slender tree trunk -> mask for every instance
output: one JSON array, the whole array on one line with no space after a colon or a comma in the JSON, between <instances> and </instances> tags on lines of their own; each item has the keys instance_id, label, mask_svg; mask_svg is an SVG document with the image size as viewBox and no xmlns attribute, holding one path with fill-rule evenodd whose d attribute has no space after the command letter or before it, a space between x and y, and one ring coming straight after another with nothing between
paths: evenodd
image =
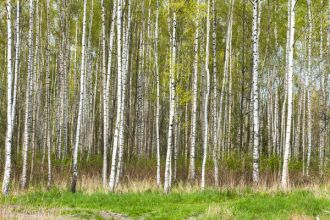
<instances>
[{"instance_id":1,"label":"slender tree trunk","mask_svg":"<svg viewBox=\"0 0 330 220\"><path fill-rule=\"evenodd\" d=\"M29 49L28 62L28 72L25 99L25 116L24 123L23 144L23 167L21 181L21 186L22 188L26 188L27 182L27 166L29 143L30 143L29 138L30 129L31 115L31 101L33 70L33 28L34 6L34 0L30 0L29 5L29 30L28 45Z\"/></svg>"},{"instance_id":2,"label":"slender tree trunk","mask_svg":"<svg viewBox=\"0 0 330 220\"><path fill-rule=\"evenodd\" d=\"M210 87L210 83L209 62L209 45L210 25L210 0L208 0L207 7L207 20L206 41L205 61L206 81L205 101L204 106L204 119L205 127L204 125L203 152L202 170L201 181L201 188L205 190L205 169L207 157L208 139L208 106Z\"/></svg>"},{"instance_id":3,"label":"slender tree trunk","mask_svg":"<svg viewBox=\"0 0 330 220\"><path fill-rule=\"evenodd\" d=\"M307 89L307 141L308 145L307 154L306 175L309 176L310 169L310 165L312 146L312 124L311 99L310 83L310 79L312 76L312 56L311 58L312 50L312 33L313 29L312 24L311 3L311 0L307 0L308 12L308 24L309 28L308 33L308 71L306 79Z\"/></svg>"},{"instance_id":4,"label":"slender tree trunk","mask_svg":"<svg viewBox=\"0 0 330 220\"><path fill-rule=\"evenodd\" d=\"M293 104L293 55L294 45L295 23L295 8L296 0L291 0L291 4L289 9L290 11L290 15L288 19L289 27L288 27L290 32L289 37L290 37L288 43L289 43L287 71L287 85L288 101L287 122L284 151L283 162L283 168L282 173L281 186L283 189L287 189L289 185L288 169L289 155L290 151L291 131L292 118Z\"/></svg>"},{"instance_id":5,"label":"slender tree trunk","mask_svg":"<svg viewBox=\"0 0 330 220\"><path fill-rule=\"evenodd\" d=\"M7 196L9 189L11 169L11 155L12 141L13 123L12 106L13 108L12 101L12 83L13 79L12 66L12 35L11 12L11 1L7 0L6 4L7 14L7 126L6 130L5 151L5 166L3 184L2 189L3 195Z\"/></svg>"},{"instance_id":6,"label":"slender tree trunk","mask_svg":"<svg viewBox=\"0 0 330 220\"><path fill-rule=\"evenodd\" d=\"M155 48L154 52L156 80L156 100L156 122L155 120L156 126L156 141L157 161L157 169L156 182L158 187L160 187L161 182L160 171L160 146L159 127L160 105L160 80L158 62L158 34L159 36L158 30L159 10L159 0L157 0L156 3L156 14L155 33Z\"/></svg>"},{"instance_id":7,"label":"slender tree trunk","mask_svg":"<svg viewBox=\"0 0 330 220\"><path fill-rule=\"evenodd\" d=\"M320 137L319 158L319 175L322 177L324 173L324 156L326 140L326 107L327 103L326 98L326 75L323 66L323 18L321 15L320 28L320 57L321 63L318 65L320 65L321 83L321 99L320 126ZM323 0L321 0L321 5L323 5Z\"/></svg>"},{"instance_id":8,"label":"slender tree trunk","mask_svg":"<svg viewBox=\"0 0 330 220\"><path fill-rule=\"evenodd\" d=\"M167 147L166 158L165 173L164 192L168 194L171 188L171 178L172 174L171 169L172 145L174 120L175 110L175 71L174 67L176 62L176 12L173 12L173 27L171 51L172 56L171 57L172 59L170 67L170 108L169 121Z\"/></svg>"},{"instance_id":9,"label":"slender tree trunk","mask_svg":"<svg viewBox=\"0 0 330 220\"><path fill-rule=\"evenodd\" d=\"M198 81L198 60L199 38L199 22L197 17L196 19L196 28L195 32L194 49L194 54L193 75L193 83L192 88L193 86L192 97L192 104L191 135L190 159L189 168L189 178L192 183L195 179L196 174L195 173L195 157L196 151L195 147L196 143L196 127L197 109ZM199 7L199 4L200 0L197 0L197 7ZM200 13L198 9L197 14Z\"/></svg>"},{"instance_id":10,"label":"slender tree trunk","mask_svg":"<svg viewBox=\"0 0 330 220\"><path fill-rule=\"evenodd\" d=\"M127 21L127 25L126 29L124 28L123 41L123 45L122 66L122 74L123 72L122 81L122 92L121 103L120 120L119 143L119 148L118 163L117 167L115 184L118 185L120 180L120 176L122 171L123 156L124 146L124 138L125 116L125 112L126 92L127 76L128 72L129 56L129 46L130 36L131 16L130 0L128 0L127 3L128 10Z\"/></svg>"},{"instance_id":11,"label":"slender tree trunk","mask_svg":"<svg viewBox=\"0 0 330 220\"><path fill-rule=\"evenodd\" d=\"M259 11L261 10L259 0L253 0L253 25L252 30L253 52L253 72L252 76L253 84L252 94L253 110L253 182L258 185L259 181L259 136L260 138L259 129L259 87L258 83L259 73L259 42L260 22L259 15L260 15Z\"/></svg>"},{"instance_id":12,"label":"slender tree trunk","mask_svg":"<svg viewBox=\"0 0 330 220\"><path fill-rule=\"evenodd\" d=\"M216 53L217 49L216 38L216 28L217 24L216 20L215 1L216 0L212 0L212 10L213 22L212 35L213 63L213 112L212 110L213 116L213 144L212 142L213 148L213 152L212 152L214 167L214 182L215 186L218 186L219 182L219 174L218 155L218 148L217 139L218 141L217 130L217 100L218 95L217 88L217 57Z\"/></svg>"},{"instance_id":13,"label":"slender tree trunk","mask_svg":"<svg viewBox=\"0 0 330 220\"><path fill-rule=\"evenodd\" d=\"M106 78L105 76L104 81L106 81L103 97L104 101L103 103L104 111L103 118L104 116L104 131L103 136L104 140L103 155L103 165L102 174L103 186L105 187L107 181L108 153L108 146L109 134L108 134L110 126L109 125L109 114L108 116L109 110L109 100L110 80L111 76L112 56L113 44L114 40L115 30L114 31L116 20L115 22L117 5L116 1L114 1L111 23L110 31L109 44L107 73Z\"/></svg>"},{"instance_id":14,"label":"slender tree trunk","mask_svg":"<svg viewBox=\"0 0 330 220\"><path fill-rule=\"evenodd\" d=\"M51 186L52 179L51 160L51 153L50 126L51 115L50 114L50 86L50 50L49 46L50 42L50 29L49 22L50 0L47 0L47 4L46 8L47 12L46 11L47 21L47 35L46 56L46 112L47 116L46 121L46 138L47 152L48 170L47 187L50 188Z\"/></svg>"},{"instance_id":15,"label":"slender tree trunk","mask_svg":"<svg viewBox=\"0 0 330 220\"><path fill-rule=\"evenodd\" d=\"M86 37L86 20L87 4L87 0L84 0L83 24L82 41L82 57L81 64L80 85L80 93L79 98L80 96L77 122L76 135L75 143L73 151L73 173L71 185L71 192L74 193L76 192L77 179L78 175L78 153L80 138L81 121L82 121L83 110L84 96L85 96L84 91L84 87L85 81L84 83L85 73L85 68L84 70L85 64L85 57Z\"/></svg>"},{"instance_id":16,"label":"slender tree trunk","mask_svg":"<svg viewBox=\"0 0 330 220\"><path fill-rule=\"evenodd\" d=\"M122 44L122 38L121 34L122 30L122 22L121 24L122 18L122 4L121 0L118 0L117 3L117 53L117 106L117 110L115 127L115 131L113 143L112 160L110 176L109 187L109 192L113 192L115 188L116 169L117 159L117 155L119 139L120 125L122 104L121 105L122 97Z\"/></svg>"},{"instance_id":17,"label":"slender tree trunk","mask_svg":"<svg viewBox=\"0 0 330 220\"><path fill-rule=\"evenodd\" d=\"M103 159L102 180L104 189L106 187L107 179L107 159L108 139L108 111L109 113L107 95L106 93L107 87L106 58L106 43L105 16L104 0L101 1L102 11L102 61L102 65L103 85L103 142L104 146L103 147Z\"/></svg>"}]
</instances>

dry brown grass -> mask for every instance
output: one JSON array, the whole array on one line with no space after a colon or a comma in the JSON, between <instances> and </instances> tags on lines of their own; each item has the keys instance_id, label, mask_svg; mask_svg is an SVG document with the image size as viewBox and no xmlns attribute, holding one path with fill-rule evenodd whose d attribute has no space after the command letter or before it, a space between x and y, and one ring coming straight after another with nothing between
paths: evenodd
<instances>
[{"instance_id":1,"label":"dry brown grass","mask_svg":"<svg viewBox=\"0 0 330 220\"><path fill-rule=\"evenodd\" d=\"M6 219L31 220L37 220L41 219L50 220L74 220L79 218L76 218L76 217L61 213L64 211L61 209L43 209L45 208L31 209L33 208L26 209L26 207L15 206L11 205L12 206L4 206L0 208L0 219Z\"/></svg>"}]
</instances>

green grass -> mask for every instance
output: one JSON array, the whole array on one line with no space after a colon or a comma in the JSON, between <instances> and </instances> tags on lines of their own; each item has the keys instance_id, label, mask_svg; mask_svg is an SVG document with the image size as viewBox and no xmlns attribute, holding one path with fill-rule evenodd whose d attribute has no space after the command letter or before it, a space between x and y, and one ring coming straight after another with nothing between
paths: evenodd
<instances>
[{"instance_id":1,"label":"green grass","mask_svg":"<svg viewBox=\"0 0 330 220\"><path fill-rule=\"evenodd\" d=\"M229 219L288 219L294 215L303 215L313 217L319 216L323 219L330 219L330 202L329 195L325 194L320 197L309 191L295 191L288 193L281 192L265 193L248 190L243 191L227 190L222 191L208 190L201 192L176 192L165 195L160 192L153 192L113 194L98 193L88 194L81 192L74 194L58 190L53 190L48 192L30 192L23 195L0 198L1 205L13 205L23 207L26 209L37 209L41 208L52 209L63 209L65 214L74 215L86 219L101 219L100 211L109 211L124 214L134 218L144 217L146 219L186 219L190 217L196 217L199 219Z\"/></svg>"}]
</instances>

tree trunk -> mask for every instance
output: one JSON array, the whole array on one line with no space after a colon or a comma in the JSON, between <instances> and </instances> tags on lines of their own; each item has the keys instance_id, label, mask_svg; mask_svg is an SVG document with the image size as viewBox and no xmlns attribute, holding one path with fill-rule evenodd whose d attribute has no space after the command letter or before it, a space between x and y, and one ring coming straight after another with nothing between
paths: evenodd
<instances>
[{"instance_id":1,"label":"tree trunk","mask_svg":"<svg viewBox=\"0 0 330 220\"><path fill-rule=\"evenodd\" d=\"M282 173L281 186L283 189L287 189L289 185L288 170L289 155L290 151L291 131L292 116L293 106L293 55L294 45L295 23L295 8L296 0L291 0L291 4L289 9L290 11L290 15L288 19L289 27L288 27L290 32L289 37L290 37L288 43L289 43L287 71L287 86L288 100L287 121L285 141L283 161L283 168Z\"/></svg>"},{"instance_id":2,"label":"tree trunk","mask_svg":"<svg viewBox=\"0 0 330 220\"><path fill-rule=\"evenodd\" d=\"M210 23L210 0L208 0L207 7L207 20L206 41L205 61L206 81L205 101L204 106L204 119L205 127L204 125L203 150L202 173L201 178L201 187L203 191L205 188L205 169L207 157L208 139L208 106L210 87L210 83L209 62L209 43Z\"/></svg>"},{"instance_id":3,"label":"tree trunk","mask_svg":"<svg viewBox=\"0 0 330 220\"><path fill-rule=\"evenodd\" d=\"M121 104L122 98L122 45L122 38L121 34L122 30L122 26L121 22L122 18L122 4L121 0L118 0L117 3L118 3L117 8L117 78L117 110L115 128L114 138L113 143L112 160L110 176L109 187L109 191L112 192L114 191L115 187L116 170L118 145L119 141L119 137L121 116L122 102Z\"/></svg>"},{"instance_id":4,"label":"tree trunk","mask_svg":"<svg viewBox=\"0 0 330 220\"><path fill-rule=\"evenodd\" d=\"M30 143L29 138L30 129L31 115L31 109L32 105L31 100L32 89L33 67L33 27L34 5L34 0L30 0L29 5L29 29L28 46L29 50L28 61L28 70L26 90L25 99L25 116L24 123L23 144L23 167L21 181L21 186L22 188L26 188L27 182L27 166L29 143Z\"/></svg>"},{"instance_id":5,"label":"tree trunk","mask_svg":"<svg viewBox=\"0 0 330 220\"><path fill-rule=\"evenodd\" d=\"M253 85L252 93L253 111L253 182L258 185L259 181L259 136L260 138L259 129L259 87L258 83L259 73L259 42L260 24L260 20L259 18L261 9L259 0L253 0L253 25L252 30L253 52L253 71L252 75Z\"/></svg>"},{"instance_id":6,"label":"tree trunk","mask_svg":"<svg viewBox=\"0 0 330 220\"><path fill-rule=\"evenodd\" d=\"M8 194L10 181L11 167L11 155L12 141L13 123L12 106L13 108L12 97L12 83L13 79L12 66L12 35L11 12L11 4L10 0L7 0L6 4L7 14L7 126L6 130L5 151L5 166L3 184L2 191L5 196Z\"/></svg>"},{"instance_id":7,"label":"tree trunk","mask_svg":"<svg viewBox=\"0 0 330 220\"><path fill-rule=\"evenodd\" d=\"M175 74L174 70L175 71L174 67L176 62L176 12L173 12L173 27L171 51L172 56L171 57L172 59L170 67L170 106L168 134L166 158L165 173L164 192L168 194L171 188L171 178L172 174L171 169L172 145L174 120L175 110L175 80L174 78Z\"/></svg>"},{"instance_id":8,"label":"tree trunk","mask_svg":"<svg viewBox=\"0 0 330 220\"><path fill-rule=\"evenodd\" d=\"M85 96L84 92L85 80L84 82L85 74L85 57L86 37L86 20L87 4L87 0L84 0L84 7L83 22L82 43L82 56L81 64L80 85L80 96L79 94L80 99L79 101L78 116L77 120L76 137L73 152L73 173L71 185L71 192L74 193L76 192L77 179L78 175L78 153L80 138L81 121L82 121L83 110L84 96Z\"/></svg>"}]
</instances>

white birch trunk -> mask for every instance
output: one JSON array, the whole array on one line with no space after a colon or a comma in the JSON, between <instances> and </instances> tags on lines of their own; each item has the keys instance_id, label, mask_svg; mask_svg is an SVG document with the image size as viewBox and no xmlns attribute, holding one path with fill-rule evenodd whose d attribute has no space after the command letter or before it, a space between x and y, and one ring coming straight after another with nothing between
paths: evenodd
<instances>
[{"instance_id":1,"label":"white birch trunk","mask_svg":"<svg viewBox=\"0 0 330 220\"><path fill-rule=\"evenodd\" d=\"M288 168L290 148L291 136L291 131L293 104L293 59L294 45L295 23L295 8L296 0L291 0L290 13L290 15L288 19L289 27L288 27L290 32L289 37L290 37L288 42L289 44L288 52L287 77L287 90L288 96L287 94L288 100L287 121L285 141L283 161L283 168L282 173L281 186L283 189L287 189L289 185Z\"/></svg>"},{"instance_id":2,"label":"white birch trunk","mask_svg":"<svg viewBox=\"0 0 330 220\"><path fill-rule=\"evenodd\" d=\"M85 81L84 83L85 73L85 61L86 39L86 22L87 4L87 0L84 0L83 24L82 39L82 56L81 64L80 85L80 93L79 97L80 97L79 103L78 114L77 122L76 135L74 147L73 152L73 173L71 186L71 190L74 194L76 192L76 188L78 173L78 155L80 136L81 124L83 112L84 96L84 89Z\"/></svg>"},{"instance_id":3,"label":"white birch trunk","mask_svg":"<svg viewBox=\"0 0 330 220\"><path fill-rule=\"evenodd\" d=\"M122 4L121 0L118 0L117 3L117 55L117 112L116 117L115 130L113 144L112 159L110 175L109 187L109 191L112 192L114 191L115 187L116 170L118 145L119 141L120 122L121 118L121 111L120 113L122 106L121 102L122 100L122 47L122 38L121 34L122 30L121 31L122 26L121 22L122 16Z\"/></svg>"},{"instance_id":4,"label":"white birch trunk","mask_svg":"<svg viewBox=\"0 0 330 220\"><path fill-rule=\"evenodd\" d=\"M210 0L208 0L207 5L207 28L206 32L205 61L206 81L205 101L204 106L204 119L205 127L204 125L203 150L202 173L201 176L201 187L203 191L205 188L205 169L207 157L208 139L208 104L209 100L210 84L209 62L209 45L210 25Z\"/></svg>"},{"instance_id":5,"label":"white birch trunk","mask_svg":"<svg viewBox=\"0 0 330 220\"><path fill-rule=\"evenodd\" d=\"M108 139L109 133L108 135L109 129L109 107L108 109L109 104L109 100L110 80L111 76L112 56L113 44L114 40L115 30L114 31L116 20L115 22L116 15L117 5L116 1L114 1L111 23L109 40L108 63L106 76L104 80L106 82L104 90L104 98L103 96L104 101L103 106L104 104L104 110L103 114L104 120L104 128L103 139L104 137L103 165L102 174L103 186L105 186L107 182L108 152Z\"/></svg>"},{"instance_id":6,"label":"white birch trunk","mask_svg":"<svg viewBox=\"0 0 330 220\"><path fill-rule=\"evenodd\" d=\"M12 54L11 56L12 48L12 35L11 12L11 1L7 0L6 4L7 14L7 122L5 146L5 166L3 183L2 190L3 194L6 195L8 194L10 181L11 167L11 156L12 140L13 124L12 105L12 83L13 79L12 66Z\"/></svg>"},{"instance_id":7,"label":"white birch trunk","mask_svg":"<svg viewBox=\"0 0 330 220\"><path fill-rule=\"evenodd\" d=\"M253 72L252 76L253 84L252 92L253 112L253 182L258 185L259 181L259 113L258 115L259 109L259 90L258 86L259 70L259 31L260 23L259 14L259 10L261 10L259 0L253 0L253 25L252 29L253 53Z\"/></svg>"},{"instance_id":8,"label":"white birch trunk","mask_svg":"<svg viewBox=\"0 0 330 220\"><path fill-rule=\"evenodd\" d=\"M33 27L34 5L34 0L30 0L29 5L29 30L28 45L29 49L28 62L28 72L25 99L25 116L24 123L23 144L23 167L21 180L21 184L22 188L25 188L27 183L27 164L28 156L29 140L31 113L30 114L31 104L32 83L33 67Z\"/></svg>"},{"instance_id":9,"label":"white birch trunk","mask_svg":"<svg viewBox=\"0 0 330 220\"><path fill-rule=\"evenodd\" d=\"M215 186L218 186L219 182L219 176L218 157L218 146L217 142L218 138L217 127L217 99L218 95L217 88L217 68L216 49L217 51L216 42L216 27L217 23L216 21L215 4L215 0L213 0L212 3L212 9L213 23L212 34L213 64L213 141L212 146L213 144L213 150L212 154L214 166L214 182Z\"/></svg>"},{"instance_id":10,"label":"white birch trunk","mask_svg":"<svg viewBox=\"0 0 330 220\"><path fill-rule=\"evenodd\" d=\"M128 0L127 5L128 9L127 22L127 26L125 30L124 28L123 41L123 45L122 66L122 74L123 72L122 81L122 95L120 116L120 120L119 143L119 149L118 162L116 176L115 184L118 185L120 180L120 176L122 171L123 156L124 146L124 142L125 112L126 92L127 76L128 72L129 54L130 29L131 23L131 7L130 0Z\"/></svg>"},{"instance_id":11,"label":"white birch trunk","mask_svg":"<svg viewBox=\"0 0 330 220\"><path fill-rule=\"evenodd\" d=\"M50 50L49 46L50 40L50 33L49 20L50 0L47 0L47 4L46 8L47 12L46 11L47 21L47 36L46 57L46 112L47 116L46 121L46 138L47 152L48 170L47 187L50 188L52 180L51 163L51 154L50 133L50 119L51 121L50 112Z\"/></svg>"},{"instance_id":12,"label":"white birch trunk","mask_svg":"<svg viewBox=\"0 0 330 220\"><path fill-rule=\"evenodd\" d=\"M158 30L159 10L159 0L157 0L156 5L156 14L155 33L155 50L154 52L156 80L156 107L156 134L156 141L157 161L157 167L156 182L158 187L160 187L161 182L160 171L160 146L159 127L160 105L160 80L158 62L158 34L159 36Z\"/></svg>"},{"instance_id":13,"label":"white birch trunk","mask_svg":"<svg viewBox=\"0 0 330 220\"><path fill-rule=\"evenodd\" d=\"M311 61L312 47L312 33L313 29L312 24L311 4L311 0L307 0L308 12L308 23L309 27L308 34L308 71L306 79L307 89L307 146L308 144L307 154L306 175L309 176L310 169L310 165L312 146L312 122L311 101L310 80L312 76L312 65Z\"/></svg>"},{"instance_id":14,"label":"white birch trunk","mask_svg":"<svg viewBox=\"0 0 330 220\"><path fill-rule=\"evenodd\" d=\"M169 121L167 147L166 158L165 173L164 192L168 194L171 188L171 178L172 174L171 169L172 145L174 120L175 110L175 68L174 68L176 61L176 12L173 12L173 27L171 51L172 55L172 59L170 67L170 108Z\"/></svg>"},{"instance_id":15,"label":"white birch trunk","mask_svg":"<svg viewBox=\"0 0 330 220\"><path fill-rule=\"evenodd\" d=\"M195 167L195 159L196 131L197 109L198 77L198 61L199 39L199 22L197 17L196 20L196 26L194 44L194 54L193 75L193 83L192 88L193 86L192 97L192 115L191 124L192 122L191 129L191 142L190 153L189 174L189 178L192 183L195 179L196 174ZM197 7L199 7L199 0L197 0ZM199 10L197 10L197 14L199 14Z\"/></svg>"}]
</instances>

